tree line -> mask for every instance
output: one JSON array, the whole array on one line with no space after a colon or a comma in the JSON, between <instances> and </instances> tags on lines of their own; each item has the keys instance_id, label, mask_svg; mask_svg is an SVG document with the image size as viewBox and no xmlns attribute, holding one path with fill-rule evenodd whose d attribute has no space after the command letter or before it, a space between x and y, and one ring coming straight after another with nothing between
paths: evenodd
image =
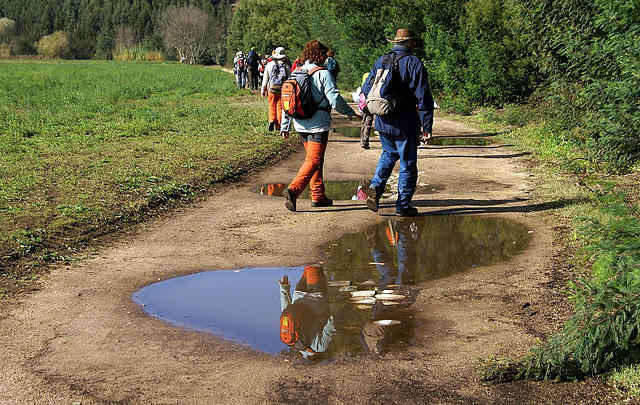
<instances>
[{"instance_id":1,"label":"tree line","mask_svg":"<svg viewBox=\"0 0 640 405\"><path fill-rule=\"evenodd\" d=\"M11 41L2 38L2 28L0 23L0 41L11 46L10 52L15 55L36 54L39 41L44 37L57 32L64 32L69 43L65 57L79 59L94 58L111 59L115 49L140 47L145 49L162 51L174 57L176 50L166 44L161 25L167 20L163 17L169 8L178 8L191 9L191 18L200 19L192 13L194 9L207 16L205 31L207 55L203 55L207 59L223 59L226 54L226 32L231 20L232 0L0 0L0 17L14 22L13 35Z\"/></svg>"}]
</instances>

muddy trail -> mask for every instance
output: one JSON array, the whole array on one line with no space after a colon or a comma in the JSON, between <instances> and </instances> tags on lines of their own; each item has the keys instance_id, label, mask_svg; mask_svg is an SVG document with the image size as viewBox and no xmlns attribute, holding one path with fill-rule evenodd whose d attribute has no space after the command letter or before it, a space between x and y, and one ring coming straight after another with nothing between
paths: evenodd
<instances>
[{"instance_id":1,"label":"muddy trail","mask_svg":"<svg viewBox=\"0 0 640 405\"><path fill-rule=\"evenodd\" d=\"M0 404L116 403L188 403L221 404L290 403L422 404L427 403L589 403L601 401L604 389L597 381L561 384L529 382L484 385L478 377L477 360L491 356L519 356L549 331L556 308L544 299L551 283L555 247L553 228L545 213L556 204L529 200L535 180L526 169L527 155L495 142L492 134L482 133L445 119L437 119L434 131L437 143L419 149L419 185L414 201L421 214L416 218L394 218L393 183L378 215L368 211L357 190L372 175L381 147L375 136L370 150L362 150L351 129L331 134L324 167L330 197L336 199L334 207L312 208L309 199L300 198L297 213L286 211L278 191L293 178L303 158L302 153L212 195L207 200L152 223L133 236L104 249L96 257L52 271L39 291L6 305L0 312ZM291 285L316 285L319 273L328 297L323 323L330 315L337 331L327 353L308 360L278 340L280 306L278 281L286 275ZM335 126L355 127L353 122L336 120Z\"/></svg>"}]
</instances>

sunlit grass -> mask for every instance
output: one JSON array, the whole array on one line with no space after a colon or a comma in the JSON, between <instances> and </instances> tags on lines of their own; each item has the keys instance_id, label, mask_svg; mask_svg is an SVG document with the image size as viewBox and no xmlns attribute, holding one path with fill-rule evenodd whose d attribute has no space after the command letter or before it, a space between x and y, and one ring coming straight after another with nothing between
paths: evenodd
<instances>
[{"instance_id":1,"label":"sunlit grass","mask_svg":"<svg viewBox=\"0 0 640 405\"><path fill-rule=\"evenodd\" d=\"M232 178L270 160L279 153L290 150L290 144L277 137L265 136L265 112L260 102L236 88L231 75L218 70L186 65L104 62L0 63L0 230L0 268L26 255L55 260L73 250L77 243L114 228L123 222L141 219L146 211L176 199L189 198L215 182Z\"/></svg>"}]
</instances>

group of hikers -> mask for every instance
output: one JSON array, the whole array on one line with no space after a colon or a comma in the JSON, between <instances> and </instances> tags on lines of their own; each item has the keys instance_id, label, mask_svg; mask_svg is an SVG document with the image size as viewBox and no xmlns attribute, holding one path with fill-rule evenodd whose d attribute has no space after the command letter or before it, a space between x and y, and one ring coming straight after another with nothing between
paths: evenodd
<instances>
[{"instance_id":1,"label":"group of hikers","mask_svg":"<svg viewBox=\"0 0 640 405\"><path fill-rule=\"evenodd\" d=\"M285 191L285 207L295 213L297 198L309 184L313 207L327 207L333 205L333 200L326 196L323 180L323 166L331 124L331 110L335 110L351 119L362 118L361 145L365 149L369 147L369 133L373 122L380 137L382 152L367 192L367 208L377 213L382 195L396 162L400 162L396 216L416 216L418 211L411 203L417 180L417 150L420 142L428 142L431 138L434 114L434 103L429 84L427 71L422 62L412 52L419 44L417 37L408 29L398 29L394 38L388 40L393 46L391 51L379 57L363 80L357 111L350 107L340 94L336 85L336 77L339 70L332 51L325 45L316 40L308 41L299 57L291 64L282 47L276 48L263 67L263 75L260 93L269 101L268 126L269 131L278 131L284 139L289 137L292 123L303 143L306 153L305 159L296 176Z\"/></svg>"}]
</instances>

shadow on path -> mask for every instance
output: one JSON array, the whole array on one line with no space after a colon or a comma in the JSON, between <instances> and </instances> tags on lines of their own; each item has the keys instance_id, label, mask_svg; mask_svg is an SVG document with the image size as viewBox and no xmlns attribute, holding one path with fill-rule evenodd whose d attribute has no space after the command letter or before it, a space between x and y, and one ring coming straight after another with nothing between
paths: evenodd
<instances>
[{"instance_id":1,"label":"shadow on path","mask_svg":"<svg viewBox=\"0 0 640 405\"><path fill-rule=\"evenodd\" d=\"M431 156L427 155L419 155L418 158L421 159L426 159L447 158L472 158L477 159L475 158L498 159L504 159L521 157L531 155L531 152L523 152L521 153L510 154L500 155L435 155Z\"/></svg>"},{"instance_id":2,"label":"shadow on path","mask_svg":"<svg viewBox=\"0 0 640 405\"><path fill-rule=\"evenodd\" d=\"M538 212L561 208L583 202L588 201L585 199L563 199L560 200L535 204L503 207L488 206L484 207L460 207L419 213L419 216L448 215L481 214L502 213L523 213ZM428 205L421 205L419 201L415 202L415 206L430 206ZM381 214L381 216L393 216L393 214Z\"/></svg>"},{"instance_id":3,"label":"shadow on path","mask_svg":"<svg viewBox=\"0 0 640 405\"><path fill-rule=\"evenodd\" d=\"M425 146L421 146L417 149L433 150L454 149L495 149L507 147L512 147L515 145L507 144L500 144L502 145L484 146L431 146L429 145Z\"/></svg>"}]
</instances>

